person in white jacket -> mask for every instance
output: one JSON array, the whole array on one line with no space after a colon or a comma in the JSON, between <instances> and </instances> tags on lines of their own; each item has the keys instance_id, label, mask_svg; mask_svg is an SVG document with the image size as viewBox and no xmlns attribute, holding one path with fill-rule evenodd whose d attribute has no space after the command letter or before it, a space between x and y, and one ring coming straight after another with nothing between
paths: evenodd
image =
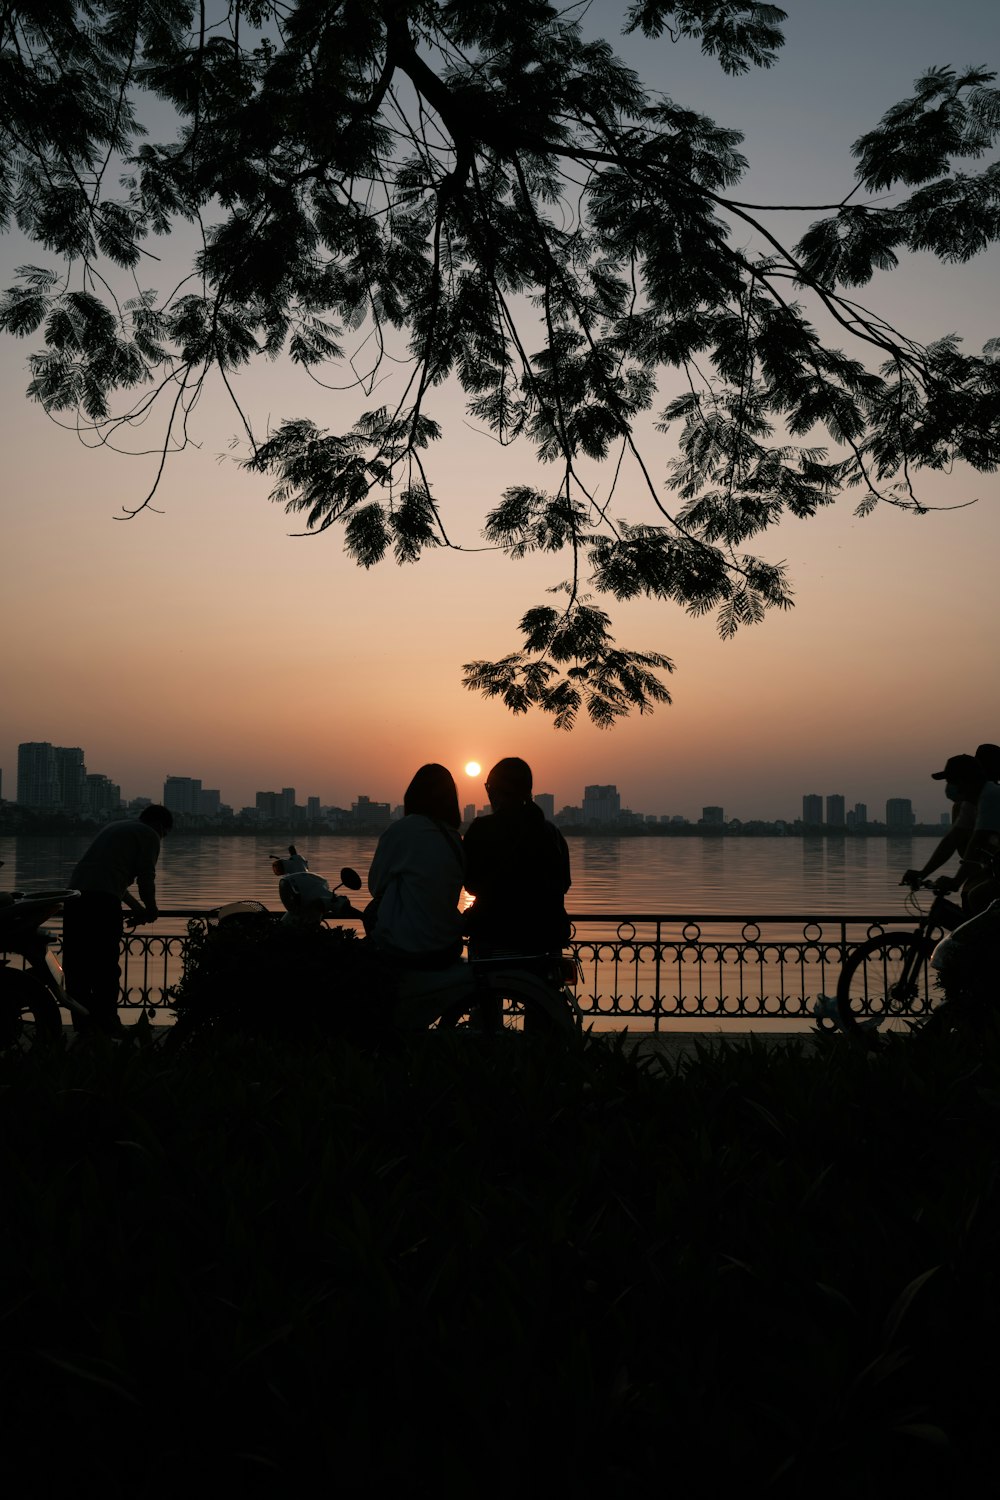
<instances>
[{"instance_id":1,"label":"person in white jacket","mask_svg":"<svg viewBox=\"0 0 1000 1500\"><path fill-rule=\"evenodd\" d=\"M366 910L365 926L374 944L387 959L403 967L421 969L444 968L462 957L463 918L459 905L464 879L464 861L459 831L461 820L457 788L451 773L443 766L432 762L419 768L404 795L404 818L390 825L380 837L369 871L368 883L373 901Z\"/></svg>"}]
</instances>

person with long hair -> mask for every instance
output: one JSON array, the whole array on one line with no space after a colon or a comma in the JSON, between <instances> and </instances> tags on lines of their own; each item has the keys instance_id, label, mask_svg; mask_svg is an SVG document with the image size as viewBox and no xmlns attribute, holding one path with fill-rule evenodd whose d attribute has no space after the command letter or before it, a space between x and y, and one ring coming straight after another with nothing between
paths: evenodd
<instances>
[{"instance_id":1,"label":"person with long hair","mask_svg":"<svg viewBox=\"0 0 1000 1500\"><path fill-rule=\"evenodd\" d=\"M404 795L404 816L381 834L369 872L368 883L373 900L366 911L365 928L381 955L403 967L425 969L445 967L461 958L463 919L458 906L464 881L464 858L459 830L461 821L457 787L448 769L433 762L418 769Z\"/></svg>"}]
</instances>

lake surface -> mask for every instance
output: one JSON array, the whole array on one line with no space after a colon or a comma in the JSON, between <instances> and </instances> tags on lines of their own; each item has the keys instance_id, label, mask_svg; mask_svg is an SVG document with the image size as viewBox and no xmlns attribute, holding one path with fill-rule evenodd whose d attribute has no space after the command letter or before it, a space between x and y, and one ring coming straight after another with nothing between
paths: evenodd
<instances>
[{"instance_id":1,"label":"lake surface","mask_svg":"<svg viewBox=\"0 0 1000 1500\"><path fill-rule=\"evenodd\" d=\"M902 915L904 893L898 883L904 869L923 865L938 840L895 836L891 838L802 839L798 838L574 838L569 840L573 885L566 902L569 912L599 915L852 915L861 917ZM158 894L161 911L207 909L231 900L252 898L278 908L277 882L270 869L269 854L284 851L280 836L222 837L173 835L164 840L158 871ZM0 836L0 889L67 886L76 860L89 843L89 835L64 836ZM296 845L315 872L336 883L341 865L354 866L365 880L377 839L373 836L332 836L304 838Z\"/></svg>"}]
</instances>

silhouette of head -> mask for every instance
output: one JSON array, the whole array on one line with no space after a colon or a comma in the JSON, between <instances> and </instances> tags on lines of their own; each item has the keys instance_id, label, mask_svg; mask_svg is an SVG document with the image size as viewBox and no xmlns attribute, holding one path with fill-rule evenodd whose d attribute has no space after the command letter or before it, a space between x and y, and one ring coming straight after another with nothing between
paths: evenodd
<instances>
[{"instance_id":1,"label":"silhouette of head","mask_svg":"<svg viewBox=\"0 0 1000 1500\"><path fill-rule=\"evenodd\" d=\"M159 804L151 804L142 810L139 816L139 820L153 827L161 837L171 830L173 826L173 816L169 809Z\"/></svg>"},{"instance_id":2,"label":"silhouette of head","mask_svg":"<svg viewBox=\"0 0 1000 1500\"><path fill-rule=\"evenodd\" d=\"M989 780L995 781L1000 780L1000 745L985 743L978 746L974 757Z\"/></svg>"},{"instance_id":3,"label":"silhouette of head","mask_svg":"<svg viewBox=\"0 0 1000 1500\"><path fill-rule=\"evenodd\" d=\"M420 814L443 822L456 829L460 827L461 817L456 783L448 769L438 763L427 763L416 772L404 794L404 815Z\"/></svg>"},{"instance_id":4,"label":"silhouette of head","mask_svg":"<svg viewBox=\"0 0 1000 1500\"><path fill-rule=\"evenodd\" d=\"M493 807L505 807L530 802L532 797L533 778L530 767L524 760L517 757L509 757L501 760L491 769L486 781L486 789Z\"/></svg>"},{"instance_id":5,"label":"silhouette of head","mask_svg":"<svg viewBox=\"0 0 1000 1500\"><path fill-rule=\"evenodd\" d=\"M943 770L932 774L932 779L946 781L946 794L951 798L953 789L959 796L952 800L975 800L988 778L985 770L977 758L967 754L960 754L948 758Z\"/></svg>"}]
</instances>

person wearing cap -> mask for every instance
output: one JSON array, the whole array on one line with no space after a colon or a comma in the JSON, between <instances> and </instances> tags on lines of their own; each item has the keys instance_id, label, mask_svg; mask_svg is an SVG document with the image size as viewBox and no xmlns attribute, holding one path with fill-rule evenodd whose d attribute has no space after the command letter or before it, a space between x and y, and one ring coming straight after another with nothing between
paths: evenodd
<instances>
[{"instance_id":1,"label":"person wearing cap","mask_svg":"<svg viewBox=\"0 0 1000 1500\"><path fill-rule=\"evenodd\" d=\"M952 798L951 825L921 869L906 869L900 880L901 885L915 886L920 884L945 865L954 854L963 855L974 829L976 814L976 800L974 796L971 800ZM932 779L943 779L945 772L932 773ZM952 759L971 760L971 756Z\"/></svg>"},{"instance_id":2,"label":"person wearing cap","mask_svg":"<svg viewBox=\"0 0 1000 1500\"><path fill-rule=\"evenodd\" d=\"M921 870L909 869L901 876L900 885L918 885L947 863L953 854L964 855L976 827L979 793L968 799L952 799L952 824ZM932 774L932 779L948 781L948 767L955 764L961 773L961 763L974 761L983 779L992 783L1000 780L1000 746L984 743L978 747L974 757L964 756L951 757L943 771ZM973 781L978 779L977 773L966 765L966 775L971 772Z\"/></svg>"},{"instance_id":3,"label":"person wearing cap","mask_svg":"<svg viewBox=\"0 0 1000 1500\"><path fill-rule=\"evenodd\" d=\"M965 754L949 757L943 770L932 774L932 779L945 781L945 793L958 807L958 814L952 828L926 863L922 871L907 871L901 883L911 884L925 878L957 851L962 857L955 875L940 877L937 888L943 892L961 890L963 908L968 915L977 915L997 894L996 883L988 869L984 869L983 856L1000 851L1000 787L990 778L989 771L999 769L994 760L995 745L983 745L975 756Z\"/></svg>"},{"instance_id":4,"label":"person wearing cap","mask_svg":"<svg viewBox=\"0 0 1000 1500\"><path fill-rule=\"evenodd\" d=\"M976 816L972 834L962 854L960 865L954 876L942 877L941 889L961 889L963 906L969 915L978 915L1000 894L1000 787L995 778L1000 771L1000 752L995 745L981 745L973 757L963 756L950 758L943 773L937 773L936 779L946 778L946 789L965 776L965 791L970 790L974 779L978 779L978 791L975 798Z\"/></svg>"}]
</instances>

